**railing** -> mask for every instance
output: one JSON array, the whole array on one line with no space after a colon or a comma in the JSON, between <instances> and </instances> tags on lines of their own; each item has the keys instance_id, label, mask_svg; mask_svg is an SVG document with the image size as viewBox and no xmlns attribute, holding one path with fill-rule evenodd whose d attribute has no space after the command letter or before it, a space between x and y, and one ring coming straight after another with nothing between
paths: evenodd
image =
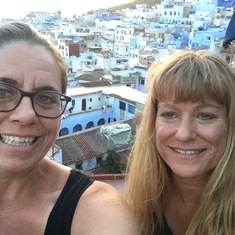
<instances>
[{"instance_id":1,"label":"railing","mask_svg":"<svg viewBox=\"0 0 235 235\"><path fill-rule=\"evenodd\" d=\"M111 180L115 181L116 180L124 180L126 176L126 174L93 174L89 176L91 177L91 178L95 180L104 181Z\"/></svg>"}]
</instances>

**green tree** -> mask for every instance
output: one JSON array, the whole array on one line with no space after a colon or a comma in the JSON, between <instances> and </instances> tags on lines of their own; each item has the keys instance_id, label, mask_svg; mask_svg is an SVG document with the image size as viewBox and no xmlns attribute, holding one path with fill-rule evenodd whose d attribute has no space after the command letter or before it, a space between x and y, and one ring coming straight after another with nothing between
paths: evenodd
<instances>
[{"instance_id":1,"label":"green tree","mask_svg":"<svg viewBox=\"0 0 235 235\"><path fill-rule=\"evenodd\" d=\"M112 174L123 173L123 172L125 169L125 165L121 162L122 158L120 155L119 155L114 151L110 150L106 153L108 153L107 159L102 162L102 167L105 173L108 174Z\"/></svg>"}]
</instances>

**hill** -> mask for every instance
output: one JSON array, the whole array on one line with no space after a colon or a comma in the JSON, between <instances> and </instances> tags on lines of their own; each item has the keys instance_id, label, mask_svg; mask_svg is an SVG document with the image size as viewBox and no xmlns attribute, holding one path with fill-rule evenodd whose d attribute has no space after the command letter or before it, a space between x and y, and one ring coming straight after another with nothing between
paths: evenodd
<instances>
[{"instance_id":1,"label":"hill","mask_svg":"<svg viewBox=\"0 0 235 235\"><path fill-rule=\"evenodd\" d=\"M161 0L135 0L135 1L124 4L123 4L113 7L106 9L107 11L112 12L113 12L127 8L131 8L135 6L137 4L146 4L150 6L152 6L156 4L160 4L161 2Z\"/></svg>"}]
</instances>

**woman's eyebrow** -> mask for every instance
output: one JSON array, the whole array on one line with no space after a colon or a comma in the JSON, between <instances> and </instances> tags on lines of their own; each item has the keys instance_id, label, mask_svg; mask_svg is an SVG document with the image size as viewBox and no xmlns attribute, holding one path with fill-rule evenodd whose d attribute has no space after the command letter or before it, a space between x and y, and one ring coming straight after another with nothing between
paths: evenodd
<instances>
[{"instance_id":1,"label":"woman's eyebrow","mask_svg":"<svg viewBox=\"0 0 235 235\"><path fill-rule=\"evenodd\" d=\"M49 85L45 85L45 86L40 87L35 90L36 92L39 91L39 92L42 91L46 91L60 93L60 91L55 88L54 87ZM0 82L3 82L10 85L17 86L18 84L16 80L6 77L0 77Z\"/></svg>"},{"instance_id":2,"label":"woman's eyebrow","mask_svg":"<svg viewBox=\"0 0 235 235\"><path fill-rule=\"evenodd\" d=\"M16 86L17 85L17 81L16 81L13 79L6 77L0 77L0 82L2 82L12 85Z\"/></svg>"},{"instance_id":3,"label":"woman's eyebrow","mask_svg":"<svg viewBox=\"0 0 235 235\"><path fill-rule=\"evenodd\" d=\"M46 91L60 93L60 91L53 87L48 85L44 86L43 86L36 89L36 91L40 91L38 92L42 91Z\"/></svg>"}]
</instances>

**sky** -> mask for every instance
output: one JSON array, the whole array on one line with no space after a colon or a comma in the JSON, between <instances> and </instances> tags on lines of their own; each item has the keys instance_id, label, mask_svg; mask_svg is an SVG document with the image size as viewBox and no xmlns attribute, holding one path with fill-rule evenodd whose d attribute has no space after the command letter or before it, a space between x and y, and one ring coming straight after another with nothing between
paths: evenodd
<instances>
[{"instance_id":1,"label":"sky","mask_svg":"<svg viewBox=\"0 0 235 235\"><path fill-rule=\"evenodd\" d=\"M80 15L90 10L94 10L114 6L125 3L131 2L134 0L36 0L38 1L32 0L7 0L1 5L0 10L0 18L19 18L24 16L31 11L56 12L60 10L62 13L62 17L69 17L75 15Z\"/></svg>"}]
</instances>

